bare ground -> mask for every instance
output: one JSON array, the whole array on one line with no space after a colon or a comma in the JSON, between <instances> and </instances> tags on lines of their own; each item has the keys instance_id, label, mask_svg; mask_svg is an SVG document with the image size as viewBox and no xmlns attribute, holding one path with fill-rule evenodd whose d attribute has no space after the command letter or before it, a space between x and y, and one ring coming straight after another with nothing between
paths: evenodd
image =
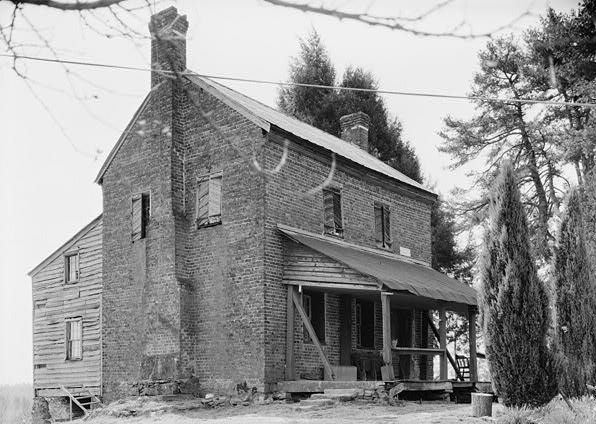
<instances>
[{"instance_id":1,"label":"bare ground","mask_svg":"<svg viewBox=\"0 0 596 424\"><path fill-rule=\"evenodd\" d=\"M165 411L157 405L146 404L136 411L139 416L126 418L109 416L102 414L86 421L93 424L153 423L166 424L182 424L199 423L220 424L224 423L237 424L273 424L310 423L325 424L336 423L345 424L368 423L377 424L386 423L409 424L477 424L494 422L495 418L471 418L471 405L444 402L409 402L401 406L384 406L375 404L352 402L339 404L334 406L303 411L299 403L291 404L277 402L268 405L258 405L178 411L174 410ZM502 405L493 404L493 417L501 415L503 411Z\"/></svg>"}]
</instances>

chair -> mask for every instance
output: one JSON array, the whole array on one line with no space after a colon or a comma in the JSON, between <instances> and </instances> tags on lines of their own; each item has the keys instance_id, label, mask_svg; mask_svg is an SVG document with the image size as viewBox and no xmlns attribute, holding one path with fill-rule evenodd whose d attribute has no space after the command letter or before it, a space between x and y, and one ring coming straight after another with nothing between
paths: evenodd
<instances>
[{"instance_id":1,"label":"chair","mask_svg":"<svg viewBox=\"0 0 596 424\"><path fill-rule=\"evenodd\" d=\"M470 367L469 358L466 356L460 355L456 355L455 358L456 358L456 362L460 372L461 377L465 380L470 380Z\"/></svg>"}]
</instances>

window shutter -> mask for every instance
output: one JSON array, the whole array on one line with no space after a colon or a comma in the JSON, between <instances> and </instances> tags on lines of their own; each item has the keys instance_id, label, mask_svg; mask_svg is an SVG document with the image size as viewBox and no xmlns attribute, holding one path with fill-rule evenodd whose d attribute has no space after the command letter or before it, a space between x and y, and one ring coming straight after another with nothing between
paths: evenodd
<instances>
[{"instance_id":1,"label":"window shutter","mask_svg":"<svg viewBox=\"0 0 596 424\"><path fill-rule=\"evenodd\" d=\"M209 218L213 217L213 220L210 219L210 222L219 222L221 215L221 184L222 180L221 176L217 177L209 179Z\"/></svg>"},{"instance_id":2,"label":"window shutter","mask_svg":"<svg viewBox=\"0 0 596 424\"><path fill-rule=\"evenodd\" d=\"M209 180L202 180L199 184L197 191L196 204L196 217L197 225L201 226L208 223L209 209Z\"/></svg>"},{"instance_id":3,"label":"window shutter","mask_svg":"<svg viewBox=\"0 0 596 424\"><path fill-rule=\"evenodd\" d=\"M66 324L66 358L71 360L72 356L72 351L71 332L72 334L71 327L71 321L67 321Z\"/></svg>"},{"instance_id":4,"label":"window shutter","mask_svg":"<svg viewBox=\"0 0 596 424\"><path fill-rule=\"evenodd\" d=\"M334 228L334 204L333 193L328 190L323 190L324 214L324 226L326 232L333 232Z\"/></svg>"},{"instance_id":5,"label":"window shutter","mask_svg":"<svg viewBox=\"0 0 596 424\"><path fill-rule=\"evenodd\" d=\"M375 234L375 240L377 244L382 245L383 241L383 207L379 204L374 204Z\"/></svg>"},{"instance_id":6,"label":"window shutter","mask_svg":"<svg viewBox=\"0 0 596 424\"><path fill-rule=\"evenodd\" d=\"M338 232L342 232L343 228L342 218L341 203L341 197L339 192L333 192L333 201L334 223L334 229Z\"/></svg>"},{"instance_id":7,"label":"window shutter","mask_svg":"<svg viewBox=\"0 0 596 424\"><path fill-rule=\"evenodd\" d=\"M139 195L133 197L132 202L132 241L138 240L142 238L142 197Z\"/></svg>"},{"instance_id":8,"label":"window shutter","mask_svg":"<svg viewBox=\"0 0 596 424\"><path fill-rule=\"evenodd\" d=\"M384 246L387 247L391 247L392 242L391 241L390 217L390 211L388 206L383 206L383 228Z\"/></svg>"}]
</instances>

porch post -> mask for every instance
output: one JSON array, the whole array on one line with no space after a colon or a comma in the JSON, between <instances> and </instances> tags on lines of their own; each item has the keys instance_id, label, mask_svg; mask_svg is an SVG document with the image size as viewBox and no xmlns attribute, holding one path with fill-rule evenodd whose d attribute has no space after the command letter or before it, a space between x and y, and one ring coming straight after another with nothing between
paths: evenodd
<instances>
[{"instance_id":1,"label":"porch post","mask_svg":"<svg viewBox=\"0 0 596 424\"><path fill-rule=\"evenodd\" d=\"M391 310L389 302L389 297L392 293L381 292L382 319L383 331L383 359L386 372L386 376L388 380L395 380L392 362L391 331L391 321L390 316Z\"/></svg>"},{"instance_id":2,"label":"porch post","mask_svg":"<svg viewBox=\"0 0 596 424\"><path fill-rule=\"evenodd\" d=\"M469 362L470 366L470 381L474 382L478 381L477 364L477 355L476 332L476 308L472 306L468 306L469 335L469 339L470 347L469 345L470 358Z\"/></svg>"},{"instance_id":3,"label":"porch post","mask_svg":"<svg viewBox=\"0 0 596 424\"><path fill-rule=\"evenodd\" d=\"M293 294L295 290L295 286L291 285L288 285L287 289L287 316L286 339L286 360L285 377L286 381L290 381L295 380L295 370L294 347L294 324L295 312L293 300Z\"/></svg>"},{"instance_id":4,"label":"porch post","mask_svg":"<svg viewBox=\"0 0 596 424\"><path fill-rule=\"evenodd\" d=\"M440 347L443 351L443 353L440 357L440 380L447 380L448 376L447 363L446 349L447 345L446 330L446 313L445 308L441 307L439 310L439 337Z\"/></svg>"}]
</instances>

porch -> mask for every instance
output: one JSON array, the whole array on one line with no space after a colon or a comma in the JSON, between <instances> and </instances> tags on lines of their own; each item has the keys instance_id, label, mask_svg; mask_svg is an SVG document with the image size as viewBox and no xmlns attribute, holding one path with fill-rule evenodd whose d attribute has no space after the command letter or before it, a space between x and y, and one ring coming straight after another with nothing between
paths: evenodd
<instances>
[{"instance_id":1,"label":"porch","mask_svg":"<svg viewBox=\"0 0 596 424\"><path fill-rule=\"evenodd\" d=\"M278 227L288 240L283 280L287 287L286 360L285 381L278 382L278 391L310 393L320 392L326 389L359 388L365 390L382 385L389 388L398 384L406 390L452 392L454 387L474 389L478 381L476 341L476 293L473 289L438 272L421 263L389 253L357 246L283 226ZM450 310L469 319L469 353L464 370L447 348L446 314ZM318 379L316 374L305 376L299 372L299 363L304 361L304 349L300 350L301 336L316 353L323 372ZM448 380L448 366L453 369L455 380ZM333 327L327 323L328 318L339 322ZM434 357L438 357L438 370L435 374Z\"/></svg>"}]
</instances>

